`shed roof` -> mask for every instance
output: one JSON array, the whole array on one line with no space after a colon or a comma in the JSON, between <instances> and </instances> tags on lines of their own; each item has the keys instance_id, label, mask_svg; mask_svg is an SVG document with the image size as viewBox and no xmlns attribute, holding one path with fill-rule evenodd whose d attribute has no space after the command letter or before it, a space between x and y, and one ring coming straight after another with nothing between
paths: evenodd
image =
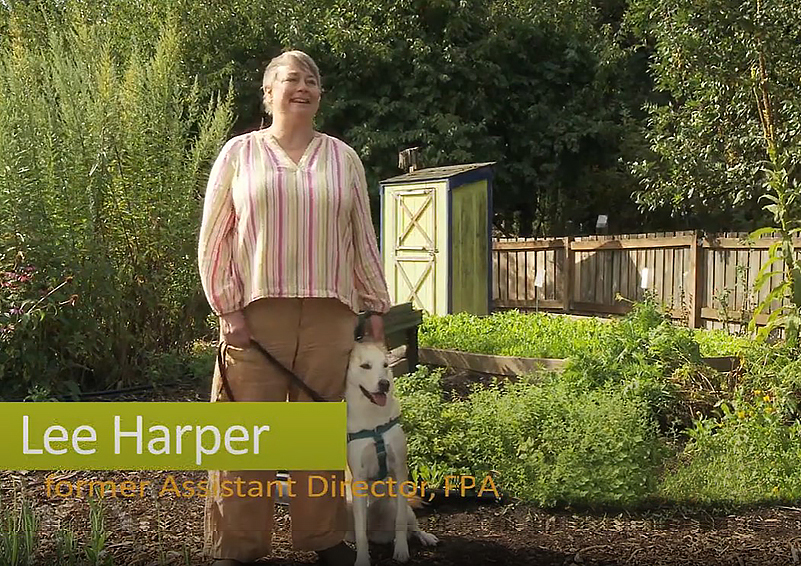
<instances>
[{"instance_id":1,"label":"shed roof","mask_svg":"<svg viewBox=\"0 0 801 566\"><path fill-rule=\"evenodd\" d=\"M475 163L436 167L421 169L384 180L380 183L392 183L447 179L467 172L479 169L495 164L497 162L485 162L481 163Z\"/></svg>"}]
</instances>

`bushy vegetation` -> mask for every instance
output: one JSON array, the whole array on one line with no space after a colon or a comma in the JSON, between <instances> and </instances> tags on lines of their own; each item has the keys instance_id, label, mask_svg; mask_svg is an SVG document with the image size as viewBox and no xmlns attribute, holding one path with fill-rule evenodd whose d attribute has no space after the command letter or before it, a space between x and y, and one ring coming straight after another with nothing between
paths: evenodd
<instances>
[{"instance_id":1,"label":"bushy vegetation","mask_svg":"<svg viewBox=\"0 0 801 566\"><path fill-rule=\"evenodd\" d=\"M476 390L465 400L445 400L442 393L439 372L422 369L397 381L403 408L404 427L409 437L410 463L415 477L440 486L446 474L468 474L480 479L490 474L503 493L542 504L627 505L640 503L654 494L656 469L663 448L656 434L656 424L645 402L620 388L583 390L566 381L555 379L540 383L525 382Z\"/></svg>"},{"instance_id":2,"label":"bushy vegetation","mask_svg":"<svg viewBox=\"0 0 801 566\"><path fill-rule=\"evenodd\" d=\"M582 352L596 352L603 349L605 341L622 330L621 326L629 323L618 320L606 321L595 318L578 318L546 313L526 313L516 310L497 311L490 316L482 317L466 313L458 313L446 316L426 315L419 334L420 345L424 347L453 349L477 353L525 357L566 358ZM681 330L685 340L691 340L697 343L701 356L710 357L740 354L751 341L743 336L734 336L724 331L696 329L689 334ZM662 323L662 315L655 309L650 316ZM664 336L664 330L671 328L665 325L660 331Z\"/></svg>"},{"instance_id":3,"label":"bushy vegetation","mask_svg":"<svg viewBox=\"0 0 801 566\"><path fill-rule=\"evenodd\" d=\"M491 353L516 355L559 351L569 354L565 370L525 377L519 382L474 389L467 399L449 399L442 393L441 374L423 368L398 380L410 442L410 460L417 476L436 483L447 473L491 474L508 494L545 505L568 504L632 506L666 503L706 504L719 507L800 499L801 478L795 465L801 453L798 401L801 396L801 364L792 345L759 343L717 332L694 331L672 323L652 301L635 305L629 315L610 323L571 320L561 317L505 312L486 317L463 315L427 318L421 343ZM742 366L733 373L721 373L702 363L701 338L708 353L738 353ZM536 336L515 348L517 337ZM578 330L564 331L572 323Z\"/></svg>"},{"instance_id":4,"label":"bushy vegetation","mask_svg":"<svg viewBox=\"0 0 801 566\"><path fill-rule=\"evenodd\" d=\"M447 348L477 353L531 357L566 358L581 351L596 351L600 346L602 337L610 331L603 321L594 318L578 319L546 314L527 314L514 310L495 312L489 317L481 317L467 313L460 313L446 316L426 315L420 328L419 337L420 347Z\"/></svg>"},{"instance_id":5,"label":"bushy vegetation","mask_svg":"<svg viewBox=\"0 0 801 566\"><path fill-rule=\"evenodd\" d=\"M70 21L48 27L43 37L32 38L11 23L11 37L0 49L0 315L0 378L2 398L126 384L143 377L166 352L177 352L206 331L207 306L200 290L196 264L196 240L204 178L210 160L227 137L231 121L231 100L204 100L182 65L183 52L175 22L166 22L154 45L143 45L123 55L114 50L118 45L105 27Z\"/></svg>"}]
</instances>

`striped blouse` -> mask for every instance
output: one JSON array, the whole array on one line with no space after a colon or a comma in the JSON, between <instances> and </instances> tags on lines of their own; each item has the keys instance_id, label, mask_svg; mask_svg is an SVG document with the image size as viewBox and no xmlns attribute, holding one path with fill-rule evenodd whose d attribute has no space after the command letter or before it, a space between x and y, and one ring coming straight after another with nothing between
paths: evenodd
<instances>
[{"instance_id":1,"label":"striped blouse","mask_svg":"<svg viewBox=\"0 0 801 566\"><path fill-rule=\"evenodd\" d=\"M203 289L211 307L218 315L240 310L254 300L265 297L336 297L355 312L360 310L389 311L390 302L371 218L364 168L356 152L345 143L326 134L316 133L299 162L295 163L269 133L261 130L234 137L225 144L212 168L206 191L199 243L199 267Z\"/></svg>"}]
</instances>

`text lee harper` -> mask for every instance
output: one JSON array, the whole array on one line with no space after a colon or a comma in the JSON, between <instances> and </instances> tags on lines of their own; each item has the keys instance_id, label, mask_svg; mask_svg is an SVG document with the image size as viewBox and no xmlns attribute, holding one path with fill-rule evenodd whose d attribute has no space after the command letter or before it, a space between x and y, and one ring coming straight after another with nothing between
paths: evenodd
<instances>
[{"instance_id":1,"label":"text lee harper","mask_svg":"<svg viewBox=\"0 0 801 566\"><path fill-rule=\"evenodd\" d=\"M248 429L240 425L229 426L222 434L219 428L213 425L194 426L188 425L174 427L174 435L168 427L161 425L153 425L148 428L149 438L146 448L149 453L154 455L169 454L182 454L183 437L188 434L195 439L195 458L197 466L201 464L203 455L217 454L222 445L227 452L234 455L259 454L261 434L270 430L268 425L253 425L251 434ZM23 454L30 455L44 454L63 455L68 453L71 447L74 453L81 455L95 454L97 449L90 446L97 441L96 431L92 426L82 425L69 432L64 426L52 425L45 430L39 447L30 445L29 416L23 415ZM124 438L136 443L136 454L142 454L145 438L142 416L137 416L135 430L123 430L120 417L114 416L114 454L120 454Z\"/></svg>"}]
</instances>

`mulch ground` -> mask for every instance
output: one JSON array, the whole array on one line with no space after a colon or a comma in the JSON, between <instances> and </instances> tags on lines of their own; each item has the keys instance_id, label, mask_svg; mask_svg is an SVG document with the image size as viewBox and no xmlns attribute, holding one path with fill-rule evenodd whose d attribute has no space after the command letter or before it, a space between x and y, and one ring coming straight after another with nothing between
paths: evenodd
<instances>
[{"instance_id":1,"label":"mulch ground","mask_svg":"<svg viewBox=\"0 0 801 566\"><path fill-rule=\"evenodd\" d=\"M458 566L483 564L548 566L577 565L705 566L720 565L745 566L791 565L801 563L801 508L785 507L758 509L731 515L714 515L701 512L685 513L675 509L608 515L563 511L548 511L517 502L484 504L454 499L417 511L422 528L438 536L441 542L435 549L423 548L413 541L410 565ZM206 478L204 472L157 472L153 471L109 472L68 471L57 475L72 482L86 480L151 482L144 497L104 497L102 503L105 514L105 528L109 533L107 548L117 565L186 564L187 555L192 566L207 563L201 555L203 530L203 499L182 498L170 493L157 498L157 492L170 474L178 480ZM89 533L89 506L87 497L47 497L44 479L49 472L0 472L0 495L4 503L21 493L33 503L40 520L40 543L36 564L54 564L55 531L69 526L83 541ZM290 519L285 507L277 506L272 565L315 564L315 554L293 551L288 536ZM124 400L205 400L205 393L186 386L155 394L128 395ZM391 546L376 546L371 549L373 563L380 566L393 564Z\"/></svg>"}]
</instances>

